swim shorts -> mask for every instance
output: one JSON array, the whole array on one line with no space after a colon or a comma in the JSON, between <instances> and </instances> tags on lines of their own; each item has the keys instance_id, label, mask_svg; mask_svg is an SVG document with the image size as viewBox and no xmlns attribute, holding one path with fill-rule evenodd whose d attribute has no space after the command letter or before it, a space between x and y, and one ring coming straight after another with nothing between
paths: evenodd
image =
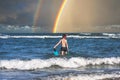
<instances>
[{"instance_id":1,"label":"swim shorts","mask_svg":"<svg viewBox=\"0 0 120 80\"><path fill-rule=\"evenodd\" d=\"M67 47L61 47L61 51L67 52Z\"/></svg>"}]
</instances>

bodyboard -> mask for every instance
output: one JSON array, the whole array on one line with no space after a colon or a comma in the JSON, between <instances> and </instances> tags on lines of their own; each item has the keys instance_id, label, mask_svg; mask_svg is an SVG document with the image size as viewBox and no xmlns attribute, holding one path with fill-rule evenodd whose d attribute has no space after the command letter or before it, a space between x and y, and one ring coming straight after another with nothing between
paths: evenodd
<instances>
[{"instance_id":1,"label":"bodyboard","mask_svg":"<svg viewBox=\"0 0 120 80\"><path fill-rule=\"evenodd\" d=\"M59 56L59 52L57 51L55 51L53 52L54 56Z\"/></svg>"}]
</instances>

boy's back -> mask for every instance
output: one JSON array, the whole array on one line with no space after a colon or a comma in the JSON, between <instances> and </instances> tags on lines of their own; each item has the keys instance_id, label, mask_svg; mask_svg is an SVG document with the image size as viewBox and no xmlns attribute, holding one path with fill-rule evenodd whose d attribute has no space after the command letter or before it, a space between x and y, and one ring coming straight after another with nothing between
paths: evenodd
<instances>
[{"instance_id":1,"label":"boy's back","mask_svg":"<svg viewBox=\"0 0 120 80\"><path fill-rule=\"evenodd\" d=\"M62 47L67 47L67 40L63 38L62 40L61 38Z\"/></svg>"}]
</instances>

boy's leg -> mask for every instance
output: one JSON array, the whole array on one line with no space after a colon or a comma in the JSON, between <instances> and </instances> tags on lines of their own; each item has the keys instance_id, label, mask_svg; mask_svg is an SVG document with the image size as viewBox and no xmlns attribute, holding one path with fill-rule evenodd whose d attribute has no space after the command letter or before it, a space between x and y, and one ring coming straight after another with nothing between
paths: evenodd
<instances>
[{"instance_id":1,"label":"boy's leg","mask_svg":"<svg viewBox=\"0 0 120 80\"><path fill-rule=\"evenodd\" d=\"M66 54L67 54L67 51L63 52Z\"/></svg>"},{"instance_id":2,"label":"boy's leg","mask_svg":"<svg viewBox=\"0 0 120 80\"><path fill-rule=\"evenodd\" d=\"M64 55L64 51L61 51L61 55Z\"/></svg>"}]
</instances>

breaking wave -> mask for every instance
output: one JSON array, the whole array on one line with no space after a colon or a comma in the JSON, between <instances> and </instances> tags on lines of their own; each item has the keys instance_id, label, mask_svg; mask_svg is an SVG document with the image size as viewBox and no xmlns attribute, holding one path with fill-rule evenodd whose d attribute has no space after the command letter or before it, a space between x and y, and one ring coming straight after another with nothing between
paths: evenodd
<instances>
[{"instance_id":1,"label":"breaking wave","mask_svg":"<svg viewBox=\"0 0 120 80\"><path fill-rule=\"evenodd\" d=\"M106 33L98 34L84 33L79 33L81 34L71 35L71 34L66 37L71 38L81 38L79 39L84 38L108 38L106 39L111 38L120 38L120 34L116 33L117 34L112 33L114 34L110 33ZM60 38L63 36L57 35L6 35L0 34L0 38L6 39L9 38L44 38L42 39L47 38Z\"/></svg>"},{"instance_id":2,"label":"breaking wave","mask_svg":"<svg viewBox=\"0 0 120 80\"><path fill-rule=\"evenodd\" d=\"M64 76L58 76L50 77L52 76L46 77L40 78L41 79L39 80L118 80L120 79L120 74L117 74L113 73L111 74L88 74L90 75L86 74L83 74L75 76L71 74L71 75L63 77ZM37 79L34 80L38 80L40 79L39 78Z\"/></svg>"},{"instance_id":3,"label":"breaking wave","mask_svg":"<svg viewBox=\"0 0 120 80\"><path fill-rule=\"evenodd\" d=\"M68 59L64 58L53 58L44 60L40 59L24 60L19 60L13 59L15 60L0 60L0 68L3 69L11 69L26 70L32 70L37 69L48 68L55 65L59 66L63 68L76 68L88 66L93 66L108 65L114 65L112 66L117 65L119 65L120 63L120 57L104 58L85 58L75 57L73 58Z\"/></svg>"}]
</instances>

